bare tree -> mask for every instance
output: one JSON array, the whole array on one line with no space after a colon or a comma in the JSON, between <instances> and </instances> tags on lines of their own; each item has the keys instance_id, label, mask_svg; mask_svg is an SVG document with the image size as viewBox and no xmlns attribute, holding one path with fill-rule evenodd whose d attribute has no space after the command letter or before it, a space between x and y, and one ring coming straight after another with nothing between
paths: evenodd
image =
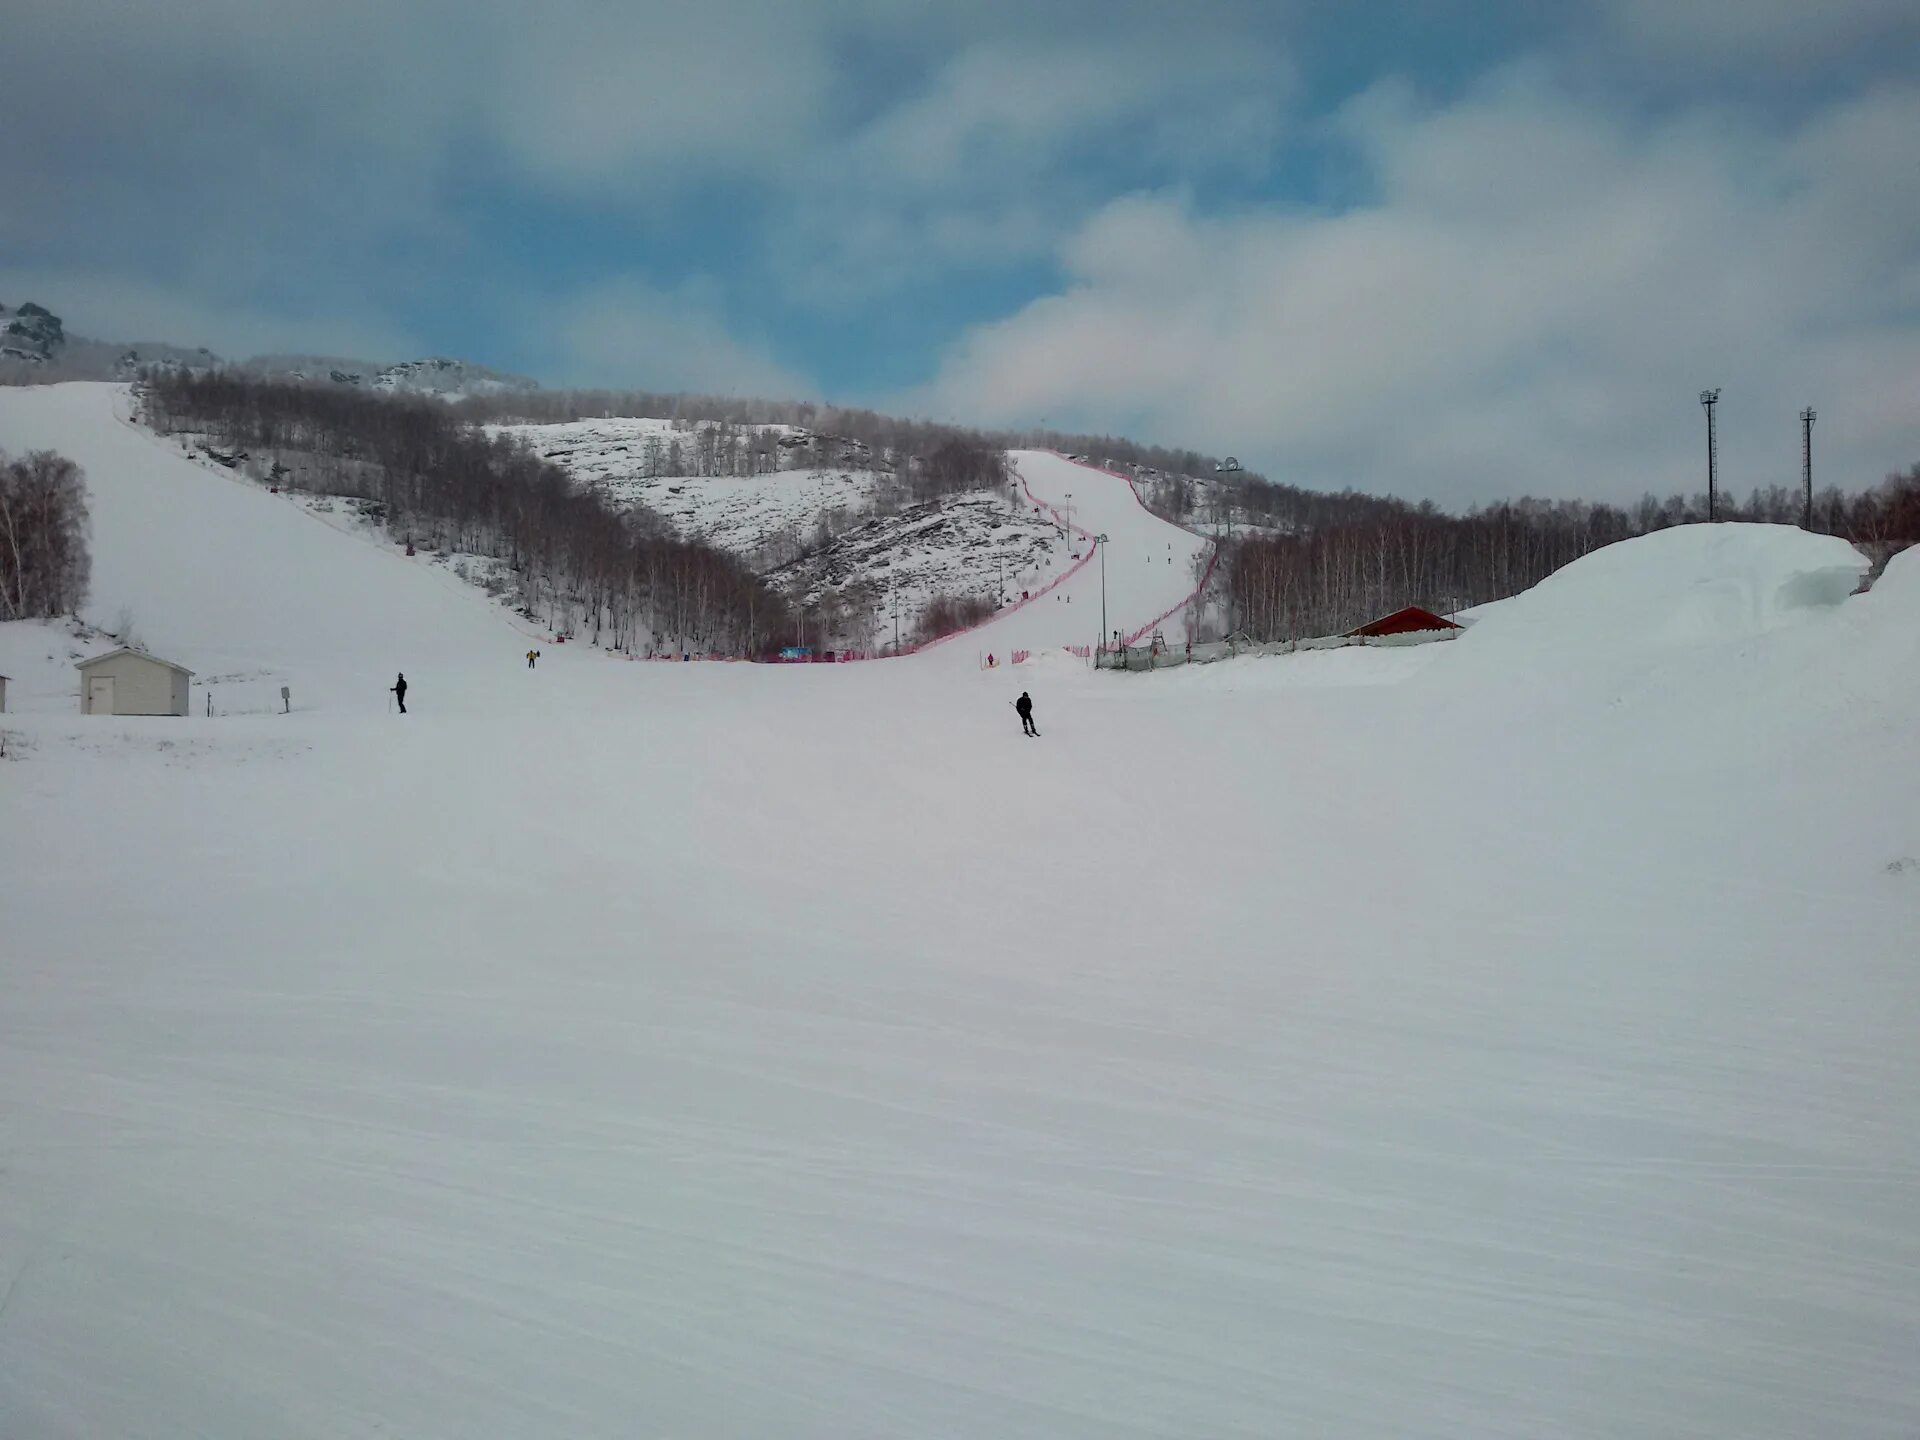
<instances>
[{"instance_id":1,"label":"bare tree","mask_svg":"<svg viewBox=\"0 0 1920 1440\"><path fill-rule=\"evenodd\" d=\"M85 473L71 459L45 450L31 452L21 459L0 464L0 619L39 618L74 613L85 599L90 577Z\"/></svg>"}]
</instances>

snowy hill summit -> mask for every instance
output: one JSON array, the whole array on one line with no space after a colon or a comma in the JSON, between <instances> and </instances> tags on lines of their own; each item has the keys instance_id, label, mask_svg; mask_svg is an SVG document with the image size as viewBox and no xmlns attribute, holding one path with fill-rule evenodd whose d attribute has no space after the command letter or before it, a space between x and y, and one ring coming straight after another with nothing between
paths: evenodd
<instances>
[{"instance_id":1,"label":"snowy hill summit","mask_svg":"<svg viewBox=\"0 0 1920 1440\"><path fill-rule=\"evenodd\" d=\"M203 371L231 368L257 379L315 381L353 386L384 394L429 396L446 400L526 394L541 389L533 379L446 356L433 356L390 363L303 354L261 355L236 363L205 347L185 347L161 341L103 341L70 334L60 316L38 303L27 300L14 309L0 302L0 363L26 370L21 379L135 381L152 369Z\"/></svg>"},{"instance_id":2,"label":"snowy hill summit","mask_svg":"<svg viewBox=\"0 0 1920 1440\"><path fill-rule=\"evenodd\" d=\"M426 396L449 400L533 392L541 388L535 380L450 357L436 356L387 364L330 356L300 355L271 355L252 358L240 368L248 375L263 379L320 382L366 389L373 393Z\"/></svg>"},{"instance_id":3,"label":"snowy hill summit","mask_svg":"<svg viewBox=\"0 0 1920 1440\"><path fill-rule=\"evenodd\" d=\"M539 389L538 382L448 357L431 357L389 365L368 377L358 373L331 372L329 378L339 383L362 384L375 391L453 398Z\"/></svg>"},{"instance_id":4,"label":"snowy hill summit","mask_svg":"<svg viewBox=\"0 0 1920 1440\"><path fill-rule=\"evenodd\" d=\"M76 335L68 331L62 318L37 302L25 301L14 310L0 303L0 379L10 383L56 383L69 380L131 380L152 367L214 368L222 361L207 349L189 349L163 342L108 342Z\"/></svg>"}]
</instances>

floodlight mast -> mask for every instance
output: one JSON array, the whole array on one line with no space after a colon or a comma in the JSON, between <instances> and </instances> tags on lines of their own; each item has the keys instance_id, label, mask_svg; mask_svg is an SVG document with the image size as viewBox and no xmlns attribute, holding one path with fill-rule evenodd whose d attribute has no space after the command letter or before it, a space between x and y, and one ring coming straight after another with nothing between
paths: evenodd
<instances>
[{"instance_id":1,"label":"floodlight mast","mask_svg":"<svg viewBox=\"0 0 1920 1440\"><path fill-rule=\"evenodd\" d=\"M1717 518L1717 453L1715 411L1720 395L1719 387L1700 392L1700 403L1706 411L1707 423L1708 467L1708 520L1713 523Z\"/></svg>"},{"instance_id":2,"label":"floodlight mast","mask_svg":"<svg viewBox=\"0 0 1920 1440\"><path fill-rule=\"evenodd\" d=\"M1106 648L1107 632L1107 609L1105 553L1108 536L1103 532L1094 537L1100 553L1101 569L1101 582L1102 612L1100 636L1102 649Z\"/></svg>"},{"instance_id":3,"label":"floodlight mast","mask_svg":"<svg viewBox=\"0 0 1920 1440\"><path fill-rule=\"evenodd\" d=\"M1804 529L1811 531L1813 527L1813 492L1811 446L1811 435L1816 416L1815 410L1810 406L1803 409L1800 415L1803 432Z\"/></svg>"}]
</instances>

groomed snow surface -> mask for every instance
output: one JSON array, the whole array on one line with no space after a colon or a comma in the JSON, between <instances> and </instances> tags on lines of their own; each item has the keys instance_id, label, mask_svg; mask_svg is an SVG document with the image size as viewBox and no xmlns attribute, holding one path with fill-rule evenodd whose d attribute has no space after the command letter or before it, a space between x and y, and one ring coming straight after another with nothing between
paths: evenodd
<instances>
[{"instance_id":1,"label":"groomed snow surface","mask_svg":"<svg viewBox=\"0 0 1920 1440\"><path fill-rule=\"evenodd\" d=\"M295 713L156 720L80 717L59 627L0 625L12 758L0 763L0 1436L41 1437L1524 1437L1913 1437L1920 1425L1920 798L1920 552L1851 599L1847 548L1788 530L1698 526L1603 551L1490 614L1454 645L1252 659L1155 675L1095 674L1056 655L991 675L940 657L813 668L622 663L568 645L529 672L505 613L445 575L183 459L113 418L113 389L0 390L0 447L58 446L91 472L100 622L125 601L152 647L238 693L291 676ZM1065 604L1028 606L981 646L1036 643ZM1022 739L1009 700L1031 689L1043 739ZM384 687L404 668L411 714L388 715Z\"/></svg>"}]
</instances>

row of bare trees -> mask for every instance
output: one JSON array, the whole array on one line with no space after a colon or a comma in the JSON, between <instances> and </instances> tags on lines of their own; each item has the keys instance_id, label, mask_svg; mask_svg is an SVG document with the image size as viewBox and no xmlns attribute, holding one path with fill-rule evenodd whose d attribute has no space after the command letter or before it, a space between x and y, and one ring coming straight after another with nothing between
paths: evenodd
<instances>
[{"instance_id":1,"label":"row of bare trees","mask_svg":"<svg viewBox=\"0 0 1920 1440\"><path fill-rule=\"evenodd\" d=\"M1004 491L1011 478L1005 451L973 439L950 437L933 448L918 465L909 468L906 484L916 500L930 500L970 491Z\"/></svg>"},{"instance_id":2,"label":"row of bare trees","mask_svg":"<svg viewBox=\"0 0 1920 1440\"><path fill-rule=\"evenodd\" d=\"M322 457L324 464L287 467L288 476L321 475L329 491L365 498L396 540L496 559L507 565L523 608L557 630L628 652L761 653L786 641L794 625L786 604L735 558L708 545L673 538L643 512L616 512L597 494L579 489L565 472L505 437L491 438L461 423L438 401L372 395L358 389L324 384L260 381L225 372L163 372L150 377L144 392L148 422L165 433L189 433L258 461Z\"/></svg>"},{"instance_id":3,"label":"row of bare trees","mask_svg":"<svg viewBox=\"0 0 1920 1440\"><path fill-rule=\"evenodd\" d=\"M641 473L648 478L676 476L743 478L770 473L782 468L778 432L763 428L738 426L729 421L686 423L683 429L666 436L650 436L643 442Z\"/></svg>"},{"instance_id":4,"label":"row of bare trees","mask_svg":"<svg viewBox=\"0 0 1920 1440\"><path fill-rule=\"evenodd\" d=\"M922 610L915 626L915 639L923 643L976 626L992 616L995 608L994 603L985 597L976 595L950 595L942 593L933 596Z\"/></svg>"},{"instance_id":5,"label":"row of bare trees","mask_svg":"<svg viewBox=\"0 0 1920 1440\"><path fill-rule=\"evenodd\" d=\"M1087 455L1095 460L1189 474L1212 474L1214 461L1193 450L1145 445L1119 437L1086 435L1049 430L984 430L944 422L888 416L863 408L836 406L819 402L640 391L576 390L555 391L533 390L469 396L454 404L457 414L473 423L556 423L596 417L639 416L670 418L685 425L722 424L752 432L756 427L785 426L806 430L831 441L855 443L877 464L916 456L928 460L949 440L992 452L1028 448L1048 448ZM844 458L813 463L847 463Z\"/></svg>"},{"instance_id":6,"label":"row of bare trees","mask_svg":"<svg viewBox=\"0 0 1920 1440\"><path fill-rule=\"evenodd\" d=\"M1660 500L1649 496L1630 509L1602 504L1524 499L1453 516L1432 507L1385 502L1381 511L1283 533L1253 533L1228 545L1220 567L1229 627L1265 641L1340 633L1383 613L1412 603L1443 613L1517 594L1573 560L1605 545L1665 527L1706 520L1705 496ZM1814 498L1814 527L1871 549L1920 542L1920 470L1919 466L1857 496L1830 489ZM1804 520L1804 496L1781 486L1717 508L1721 519L1790 524Z\"/></svg>"},{"instance_id":7,"label":"row of bare trees","mask_svg":"<svg viewBox=\"0 0 1920 1440\"><path fill-rule=\"evenodd\" d=\"M0 455L0 619L46 618L76 612L85 599L90 577L87 498L84 471L69 458L42 449L11 461Z\"/></svg>"}]
</instances>

